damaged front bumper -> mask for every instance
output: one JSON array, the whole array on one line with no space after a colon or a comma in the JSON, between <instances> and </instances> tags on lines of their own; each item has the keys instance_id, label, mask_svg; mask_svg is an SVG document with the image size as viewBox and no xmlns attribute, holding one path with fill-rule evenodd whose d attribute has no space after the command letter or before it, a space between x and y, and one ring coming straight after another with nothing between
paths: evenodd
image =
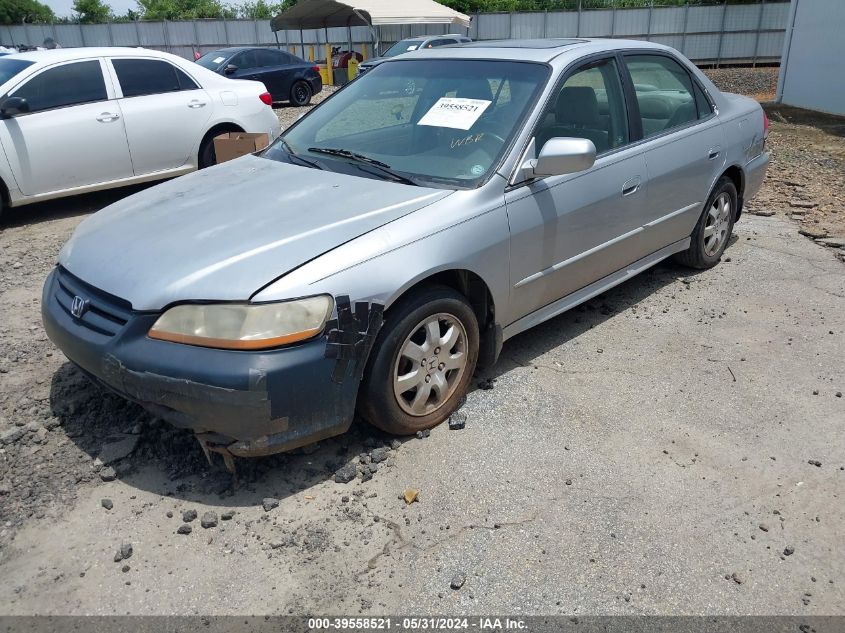
<instances>
[{"instance_id":1,"label":"damaged front bumper","mask_svg":"<svg viewBox=\"0 0 845 633\"><path fill-rule=\"evenodd\" d=\"M42 318L47 334L69 359L99 383L180 428L193 429L205 448L235 456L258 456L289 450L347 431L353 418L358 385L357 377L351 375L340 381L332 379L337 361L326 357L326 336L285 348L252 352L213 349L154 340L146 335L159 314L134 312L128 303L86 284L59 267L47 277L42 295ZM72 315L74 299L85 304L80 317Z\"/></svg>"}]
</instances>

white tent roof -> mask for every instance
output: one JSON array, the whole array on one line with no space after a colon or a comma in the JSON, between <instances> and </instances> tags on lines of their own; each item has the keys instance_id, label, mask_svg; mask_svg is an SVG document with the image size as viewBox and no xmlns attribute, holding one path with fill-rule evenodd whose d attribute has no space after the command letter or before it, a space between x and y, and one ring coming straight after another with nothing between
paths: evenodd
<instances>
[{"instance_id":1,"label":"white tent roof","mask_svg":"<svg viewBox=\"0 0 845 633\"><path fill-rule=\"evenodd\" d=\"M272 31L339 27L352 26L373 26L395 24L451 24L469 28L470 24L469 17L432 0L300 0L296 5L276 16L271 22Z\"/></svg>"}]
</instances>

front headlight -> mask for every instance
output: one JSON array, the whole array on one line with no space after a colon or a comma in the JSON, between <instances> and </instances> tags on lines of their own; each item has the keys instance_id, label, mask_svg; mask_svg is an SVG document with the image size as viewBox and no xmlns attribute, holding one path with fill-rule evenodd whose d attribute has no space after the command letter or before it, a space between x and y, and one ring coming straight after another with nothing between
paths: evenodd
<instances>
[{"instance_id":1,"label":"front headlight","mask_svg":"<svg viewBox=\"0 0 845 633\"><path fill-rule=\"evenodd\" d=\"M185 304L174 306L162 314L149 331L149 336L155 339L200 346L240 350L255 350L276 347L308 339L320 333L332 311L333 301L329 296L321 295L292 301L261 304Z\"/></svg>"}]
</instances>

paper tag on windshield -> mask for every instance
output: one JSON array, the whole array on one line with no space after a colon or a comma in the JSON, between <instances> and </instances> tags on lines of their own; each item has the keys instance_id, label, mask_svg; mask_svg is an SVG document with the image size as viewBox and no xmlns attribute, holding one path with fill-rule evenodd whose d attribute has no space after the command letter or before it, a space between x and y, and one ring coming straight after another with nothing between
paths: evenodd
<instances>
[{"instance_id":1,"label":"paper tag on windshield","mask_svg":"<svg viewBox=\"0 0 845 633\"><path fill-rule=\"evenodd\" d=\"M429 111L419 120L418 125L444 127L465 130L470 129L491 103L487 100L448 97L444 97L439 99Z\"/></svg>"},{"instance_id":2,"label":"paper tag on windshield","mask_svg":"<svg viewBox=\"0 0 845 633\"><path fill-rule=\"evenodd\" d=\"M222 57L213 58L213 63L218 64L225 60L225 57L220 56Z\"/></svg>"}]
</instances>

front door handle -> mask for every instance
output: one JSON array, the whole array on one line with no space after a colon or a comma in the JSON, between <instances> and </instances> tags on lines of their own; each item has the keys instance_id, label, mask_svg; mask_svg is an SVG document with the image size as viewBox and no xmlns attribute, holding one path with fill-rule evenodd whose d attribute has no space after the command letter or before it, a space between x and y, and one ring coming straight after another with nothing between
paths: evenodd
<instances>
[{"instance_id":1,"label":"front door handle","mask_svg":"<svg viewBox=\"0 0 845 633\"><path fill-rule=\"evenodd\" d=\"M110 122L118 120L120 118L120 114L104 112L95 118L100 122Z\"/></svg>"},{"instance_id":2,"label":"front door handle","mask_svg":"<svg viewBox=\"0 0 845 633\"><path fill-rule=\"evenodd\" d=\"M708 158L709 160L713 160L717 158L720 154L722 149L718 146L709 149L708 154Z\"/></svg>"},{"instance_id":3,"label":"front door handle","mask_svg":"<svg viewBox=\"0 0 845 633\"><path fill-rule=\"evenodd\" d=\"M628 196L632 195L638 191L640 187L641 183L641 177L635 176L626 181L623 185L622 192L622 196Z\"/></svg>"},{"instance_id":4,"label":"front door handle","mask_svg":"<svg viewBox=\"0 0 845 633\"><path fill-rule=\"evenodd\" d=\"M195 109L204 107L207 103L195 99L189 102L188 105L189 108Z\"/></svg>"}]
</instances>

